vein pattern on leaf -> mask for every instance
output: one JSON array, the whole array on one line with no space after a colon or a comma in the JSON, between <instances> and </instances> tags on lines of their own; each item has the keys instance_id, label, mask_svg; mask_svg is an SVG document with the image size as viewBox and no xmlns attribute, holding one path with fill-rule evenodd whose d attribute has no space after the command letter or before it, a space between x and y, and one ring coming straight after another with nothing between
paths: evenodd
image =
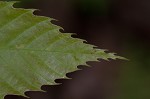
<instances>
[{"instance_id":1,"label":"vein pattern on leaf","mask_svg":"<svg viewBox=\"0 0 150 99\"><path fill-rule=\"evenodd\" d=\"M105 51L100 49L94 48L94 46L89 44L84 43L84 40L79 39L71 37L71 34L67 33L62 33L59 31L61 28L51 23L51 18L40 16L36 16L33 14L34 10L28 9L14 8L13 5L16 2L4 2L0 1L0 75L0 99L3 99L5 95L9 94L20 95L24 95L24 91L33 91L42 90L39 88L43 85L55 85L55 79L63 78L67 78L66 73L78 70L77 65L86 65L86 61L97 61L98 58L107 60L109 58L114 59L119 58L123 58L118 56L117 56L112 53L105 53Z\"/></svg>"}]
</instances>

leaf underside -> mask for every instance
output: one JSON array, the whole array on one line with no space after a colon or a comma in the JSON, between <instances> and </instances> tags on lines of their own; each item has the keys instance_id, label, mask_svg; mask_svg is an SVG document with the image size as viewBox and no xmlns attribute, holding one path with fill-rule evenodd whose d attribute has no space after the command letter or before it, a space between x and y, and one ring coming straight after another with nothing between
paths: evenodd
<instances>
[{"instance_id":1,"label":"leaf underside","mask_svg":"<svg viewBox=\"0 0 150 99\"><path fill-rule=\"evenodd\" d=\"M16 2L6 2L0 1L0 75L0 99L3 99L5 95L12 94L25 96L24 93L26 91L37 91L41 90L41 85L52 85L56 84L54 80L61 78L67 78L65 73L72 72L78 70L77 65L86 65L86 61L99 61L96 59L103 59L107 60L108 58L115 59L117 58L122 59L124 58L117 56L112 53L107 53L103 50L96 48L92 45L84 43L84 40L79 39L70 37L73 34L67 33L61 33L59 30L62 28L51 23L51 18L40 16L36 16L33 14L34 10L30 9L14 8L13 5Z\"/></svg>"}]
</instances>

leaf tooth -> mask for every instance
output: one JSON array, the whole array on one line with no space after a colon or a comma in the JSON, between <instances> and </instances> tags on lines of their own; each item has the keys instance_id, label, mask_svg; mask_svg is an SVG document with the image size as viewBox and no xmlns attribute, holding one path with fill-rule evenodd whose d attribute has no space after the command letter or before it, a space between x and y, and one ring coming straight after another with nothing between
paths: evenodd
<instances>
[{"instance_id":1,"label":"leaf tooth","mask_svg":"<svg viewBox=\"0 0 150 99\"><path fill-rule=\"evenodd\" d=\"M7 6L12 6L19 1L0 1L1 6L2 5L7 5L5 6L9 5Z\"/></svg>"}]
</instances>

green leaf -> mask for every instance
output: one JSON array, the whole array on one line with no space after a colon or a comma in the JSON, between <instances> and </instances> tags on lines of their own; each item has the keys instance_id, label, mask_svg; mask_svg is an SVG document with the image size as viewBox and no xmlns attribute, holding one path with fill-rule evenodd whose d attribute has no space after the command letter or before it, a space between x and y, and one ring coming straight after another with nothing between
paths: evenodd
<instances>
[{"instance_id":1,"label":"green leaf","mask_svg":"<svg viewBox=\"0 0 150 99\"><path fill-rule=\"evenodd\" d=\"M114 59L118 58L123 59L122 57L117 56L112 53L105 53L105 51L100 49L92 48L95 46L88 44L84 43L84 40L79 39L70 37L73 34L66 33L62 33L58 30L62 29L58 26L54 25L49 21L54 20L47 17L33 15L34 9L28 9L14 8L13 5L16 2L4 2L0 1L0 75L0 99L3 99L5 95L9 94L20 95L26 96L24 94L25 91L31 91L42 90L39 88L43 85L52 85L56 84L54 80L60 78L67 78L66 73L78 70L77 65L86 65L86 61L97 61L98 58L107 60L109 58Z\"/></svg>"}]
</instances>

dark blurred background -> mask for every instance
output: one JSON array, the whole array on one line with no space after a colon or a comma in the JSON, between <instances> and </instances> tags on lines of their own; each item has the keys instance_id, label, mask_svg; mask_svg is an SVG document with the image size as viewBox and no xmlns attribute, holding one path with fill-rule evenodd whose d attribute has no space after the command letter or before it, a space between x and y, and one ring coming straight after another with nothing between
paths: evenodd
<instances>
[{"instance_id":1,"label":"dark blurred background","mask_svg":"<svg viewBox=\"0 0 150 99\"><path fill-rule=\"evenodd\" d=\"M102 49L109 49L110 52L115 52L122 56L123 56L131 60L130 61L112 60L109 62L103 60L102 59L100 63L90 62L91 67L78 66L84 70L67 74L68 77L73 78L70 80L56 80L56 82L63 84L59 85L52 86L46 85L41 88L48 92L26 92L25 94L33 99L150 99L150 0L19 0L22 2L14 6L20 7L41 9L35 12L36 15L42 15L57 19L58 21L53 21L53 23L63 27L65 32L73 33L77 33L77 37L85 39L90 43L98 46ZM22 97L9 95L4 98L6 99L26 99Z\"/></svg>"}]
</instances>

